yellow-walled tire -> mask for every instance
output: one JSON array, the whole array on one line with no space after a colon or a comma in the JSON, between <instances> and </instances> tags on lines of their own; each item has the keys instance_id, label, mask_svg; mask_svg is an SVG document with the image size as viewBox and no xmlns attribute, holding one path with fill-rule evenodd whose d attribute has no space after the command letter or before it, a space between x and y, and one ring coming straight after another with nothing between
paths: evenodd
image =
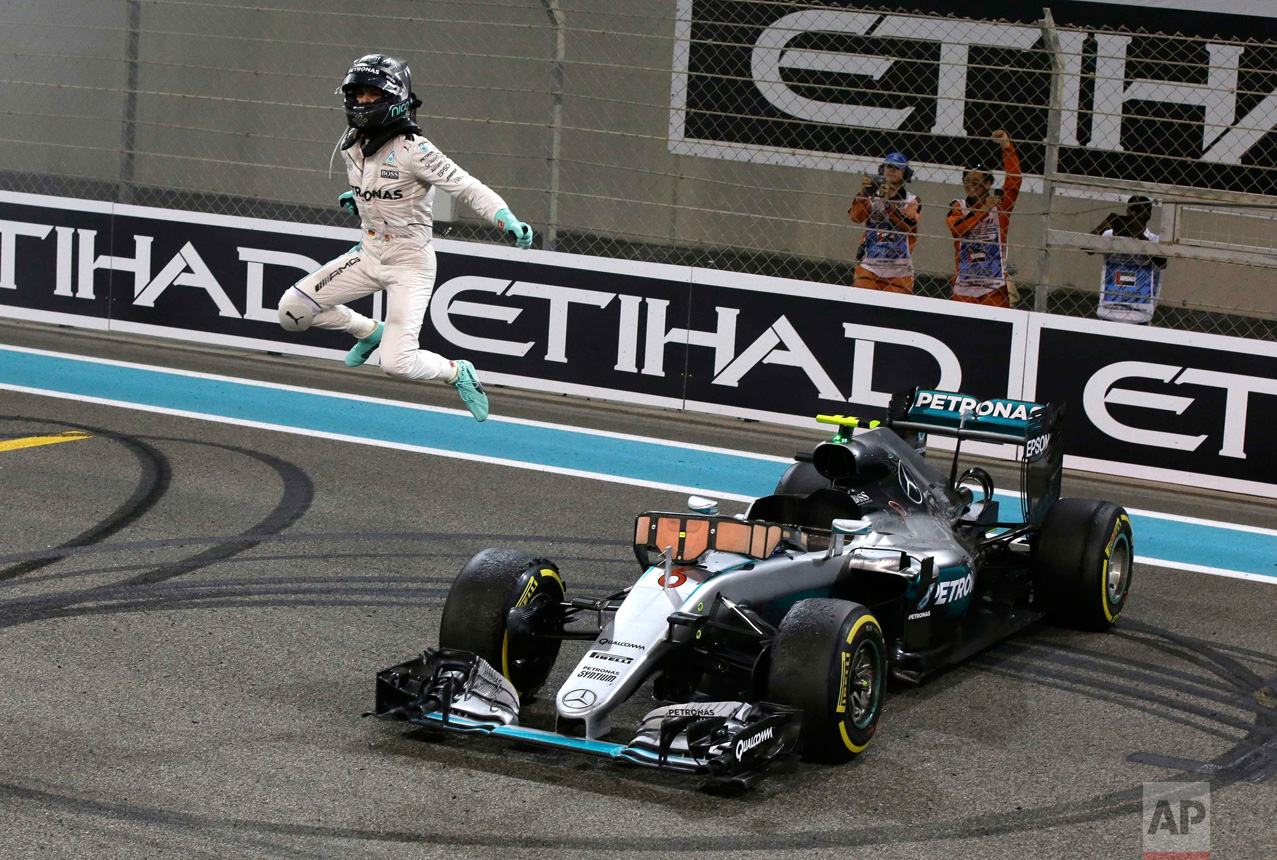
<instances>
[{"instance_id":1,"label":"yellow-walled tire","mask_svg":"<svg viewBox=\"0 0 1277 860\"><path fill-rule=\"evenodd\" d=\"M441 647L469 651L478 655L509 679L523 699L538 690L548 677L558 656L561 640L512 635L509 624L511 613L537 610L542 623L553 624L561 615L564 590L562 577L555 563L518 550L503 548L489 548L475 555L460 571L446 599L440 626L439 642Z\"/></svg>"},{"instance_id":2,"label":"yellow-walled tire","mask_svg":"<svg viewBox=\"0 0 1277 860\"><path fill-rule=\"evenodd\" d=\"M866 607L849 601L830 599L809 599L798 602L782 620L771 649L767 699L803 710L800 744L805 760L842 763L863 752L874 736L883 705L887 674L887 654L882 628Z\"/></svg>"},{"instance_id":3,"label":"yellow-walled tire","mask_svg":"<svg viewBox=\"0 0 1277 860\"><path fill-rule=\"evenodd\" d=\"M1121 507L1108 502L1080 499L1062 499L1053 505L1033 546L1033 568L1036 603L1051 613L1056 622L1066 626L1095 631L1107 630L1116 622L1128 599L1134 563L1133 534L1129 517Z\"/></svg>"}]
</instances>

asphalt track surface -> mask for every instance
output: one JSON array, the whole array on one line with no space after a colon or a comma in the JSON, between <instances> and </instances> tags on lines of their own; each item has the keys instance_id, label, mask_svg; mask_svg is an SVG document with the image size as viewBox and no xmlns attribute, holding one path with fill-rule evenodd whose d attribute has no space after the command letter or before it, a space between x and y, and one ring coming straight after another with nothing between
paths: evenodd
<instances>
[{"instance_id":1,"label":"asphalt track surface","mask_svg":"<svg viewBox=\"0 0 1277 860\"><path fill-rule=\"evenodd\" d=\"M558 560L572 594L599 595L630 583L638 572L626 538L636 511L682 508L682 494L0 390L0 483L6 499L0 542L0 855L7 858L351 858L734 855L778 857L1116 858L1141 856L1143 783L1206 780L1212 787L1212 852L1220 858L1272 857L1277 806L1277 586L1140 565L1128 609L1113 632L1102 635L1036 627L919 687L891 688L878 737L851 766L784 765L747 794L724 794L689 778L510 744L435 735L359 717L371 706L373 673L434 643L446 589L466 558L488 545L514 546ZM22 324L0 324L0 343L452 407L451 389L387 381L376 370ZM494 413L777 455L811 446L811 433L497 389ZM1064 494L1105 498L1126 506L1272 528L1277 512L1270 503L1069 474ZM525 724L552 725L550 697L525 707ZM557 688L584 646L566 647L548 687ZM4 442L67 433L63 441L17 448ZM651 703L638 701L615 724L638 719Z\"/></svg>"}]
</instances>

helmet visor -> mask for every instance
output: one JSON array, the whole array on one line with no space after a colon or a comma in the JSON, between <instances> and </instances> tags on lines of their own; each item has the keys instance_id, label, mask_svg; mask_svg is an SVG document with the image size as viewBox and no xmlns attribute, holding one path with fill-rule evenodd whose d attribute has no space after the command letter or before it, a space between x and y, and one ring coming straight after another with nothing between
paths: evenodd
<instances>
[{"instance_id":1,"label":"helmet visor","mask_svg":"<svg viewBox=\"0 0 1277 860\"><path fill-rule=\"evenodd\" d=\"M349 70L336 92L341 93L349 92L350 88L362 86L370 86L379 89L387 96L398 97L404 94L402 84L384 70L376 67L357 65Z\"/></svg>"}]
</instances>

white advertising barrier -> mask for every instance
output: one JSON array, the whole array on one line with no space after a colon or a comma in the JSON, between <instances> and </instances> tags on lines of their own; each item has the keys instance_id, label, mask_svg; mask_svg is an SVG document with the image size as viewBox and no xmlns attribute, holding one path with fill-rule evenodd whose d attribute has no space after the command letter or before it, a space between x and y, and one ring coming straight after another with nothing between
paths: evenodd
<instances>
[{"instance_id":1,"label":"white advertising barrier","mask_svg":"<svg viewBox=\"0 0 1277 860\"><path fill-rule=\"evenodd\" d=\"M1277 497L1277 448L1261 430L1277 417L1277 347L1271 344L1064 318L760 276L436 240L440 268L421 344L446 355L471 358L492 383L815 428L817 412L882 417L891 392L919 387L962 391L979 398L1037 399L1068 403L1068 466ZM350 346L348 334L314 330L291 336L278 327L274 307L290 284L359 241L360 231L0 192L0 316L299 355L340 358ZM384 313L379 293L351 305L380 319ZM971 444L970 451L1012 457L1012 448Z\"/></svg>"},{"instance_id":2,"label":"white advertising barrier","mask_svg":"<svg viewBox=\"0 0 1277 860\"><path fill-rule=\"evenodd\" d=\"M1068 403L1065 465L1084 470L1277 498L1277 343L1032 313L1025 376L1025 399Z\"/></svg>"}]
</instances>

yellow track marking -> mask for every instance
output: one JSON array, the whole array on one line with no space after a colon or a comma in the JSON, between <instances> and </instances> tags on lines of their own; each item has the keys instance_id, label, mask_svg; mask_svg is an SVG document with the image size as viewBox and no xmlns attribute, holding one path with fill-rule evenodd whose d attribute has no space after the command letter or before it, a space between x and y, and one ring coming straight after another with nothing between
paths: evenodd
<instances>
[{"instance_id":1,"label":"yellow track marking","mask_svg":"<svg viewBox=\"0 0 1277 860\"><path fill-rule=\"evenodd\" d=\"M0 452L80 440L92 438L91 434L78 431L73 431L60 434L28 437L0 441Z\"/></svg>"}]
</instances>

